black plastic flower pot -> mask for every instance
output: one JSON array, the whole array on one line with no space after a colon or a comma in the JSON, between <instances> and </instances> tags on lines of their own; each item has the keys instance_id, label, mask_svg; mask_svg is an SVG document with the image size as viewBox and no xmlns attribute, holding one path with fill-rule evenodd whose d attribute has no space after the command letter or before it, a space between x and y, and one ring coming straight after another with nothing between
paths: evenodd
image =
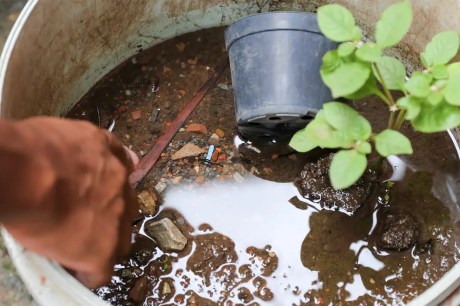
<instances>
[{"instance_id":1,"label":"black plastic flower pot","mask_svg":"<svg viewBox=\"0 0 460 306\"><path fill-rule=\"evenodd\" d=\"M246 136L291 136L293 132L305 126L321 108L322 104L332 99L330 91L322 81L319 73L323 55L328 51L336 47L336 43L329 40L321 34L317 24L316 14L297 12L270 12L246 17L234 23L227 28L225 34L226 47L229 54L238 129Z\"/></svg>"}]
</instances>

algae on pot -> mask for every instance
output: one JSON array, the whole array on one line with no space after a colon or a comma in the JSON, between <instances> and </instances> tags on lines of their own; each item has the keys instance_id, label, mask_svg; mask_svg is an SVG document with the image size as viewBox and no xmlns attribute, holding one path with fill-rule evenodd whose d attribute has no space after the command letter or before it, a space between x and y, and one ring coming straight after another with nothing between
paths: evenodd
<instances>
[{"instance_id":1,"label":"algae on pot","mask_svg":"<svg viewBox=\"0 0 460 306\"><path fill-rule=\"evenodd\" d=\"M376 94L386 106L389 112L388 128L375 134L372 130L369 121L346 104L334 101L324 104L323 108L308 125L293 136L290 145L299 152L307 152L317 147L341 150L336 153L330 165L329 175L332 186L336 189L345 189L357 182L368 166L367 155L371 153L373 148L382 157L401 154L412 154L413 150L409 139L399 131L405 121L409 121L416 131L424 133L440 132L460 125L460 62L449 63L457 54L459 47L459 36L457 32L450 31L437 33L419 56L425 70L415 71L407 79L405 66L397 59L383 54L385 49L397 45L409 30L413 16L412 10L409 0L404 0L388 7L382 14L375 27L375 42L362 42L362 30L356 25L354 17L349 10L338 4L325 5L318 9L318 23L323 34L330 39L341 43L338 48L325 54L320 72L324 83L330 88L334 98L343 98L357 100Z\"/></svg>"}]
</instances>

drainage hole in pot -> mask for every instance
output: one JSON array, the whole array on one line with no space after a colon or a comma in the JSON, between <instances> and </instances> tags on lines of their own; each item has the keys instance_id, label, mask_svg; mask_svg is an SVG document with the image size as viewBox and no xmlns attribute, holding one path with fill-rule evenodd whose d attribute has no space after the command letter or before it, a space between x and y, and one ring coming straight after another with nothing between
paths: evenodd
<instances>
[{"instance_id":1,"label":"drainage hole in pot","mask_svg":"<svg viewBox=\"0 0 460 306\"><path fill-rule=\"evenodd\" d=\"M304 120L309 121L313 120L315 116L313 115L308 114L301 116L300 119Z\"/></svg>"}]
</instances>

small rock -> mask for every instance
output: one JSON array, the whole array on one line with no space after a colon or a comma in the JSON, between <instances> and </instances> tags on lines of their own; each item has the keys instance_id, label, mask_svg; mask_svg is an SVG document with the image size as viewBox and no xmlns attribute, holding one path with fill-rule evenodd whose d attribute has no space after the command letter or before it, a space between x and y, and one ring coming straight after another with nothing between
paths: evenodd
<instances>
[{"instance_id":1,"label":"small rock","mask_svg":"<svg viewBox=\"0 0 460 306\"><path fill-rule=\"evenodd\" d=\"M168 101L166 101L163 106L165 109L169 109L171 105Z\"/></svg>"},{"instance_id":2,"label":"small rock","mask_svg":"<svg viewBox=\"0 0 460 306\"><path fill-rule=\"evenodd\" d=\"M264 169L263 167L263 172L266 174L270 174L274 171L270 168L266 167Z\"/></svg>"},{"instance_id":3,"label":"small rock","mask_svg":"<svg viewBox=\"0 0 460 306\"><path fill-rule=\"evenodd\" d=\"M223 138L225 136L225 132L222 130L218 128L217 130L216 128L215 134L216 134L221 138Z\"/></svg>"},{"instance_id":4,"label":"small rock","mask_svg":"<svg viewBox=\"0 0 460 306\"><path fill-rule=\"evenodd\" d=\"M206 127L206 126L200 123L191 123L186 129L187 132L197 132L205 134L209 133Z\"/></svg>"},{"instance_id":5,"label":"small rock","mask_svg":"<svg viewBox=\"0 0 460 306\"><path fill-rule=\"evenodd\" d=\"M186 45L184 42L179 42L181 43L176 44L176 47L179 52L182 53L185 51Z\"/></svg>"},{"instance_id":6,"label":"small rock","mask_svg":"<svg viewBox=\"0 0 460 306\"><path fill-rule=\"evenodd\" d=\"M218 148L212 153L211 160L213 163L217 162L219 154L220 154L221 150L222 149Z\"/></svg>"},{"instance_id":7,"label":"small rock","mask_svg":"<svg viewBox=\"0 0 460 306\"><path fill-rule=\"evenodd\" d=\"M187 131L183 128L180 128L179 131L180 132L184 132Z\"/></svg>"},{"instance_id":8,"label":"small rock","mask_svg":"<svg viewBox=\"0 0 460 306\"><path fill-rule=\"evenodd\" d=\"M222 83L220 83L216 85L221 89L225 90L229 90L232 88L226 84Z\"/></svg>"},{"instance_id":9,"label":"small rock","mask_svg":"<svg viewBox=\"0 0 460 306\"><path fill-rule=\"evenodd\" d=\"M166 295L172 293L171 287L170 286L168 282L164 282L163 284L162 295Z\"/></svg>"},{"instance_id":10,"label":"small rock","mask_svg":"<svg viewBox=\"0 0 460 306\"><path fill-rule=\"evenodd\" d=\"M211 145L218 146L219 144L220 137L216 134L214 134L216 133L212 134L208 141L209 144Z\"/></svg>"},{"instance_id":11,"label":"small rock","mask_svg":"<svg viewBox=\"0 0 460 306\"><path fill-rule=\"evenodd\" d=\"M149 192L145 190L140 193L137 196L141 205L141 210L145 213L150 214L150 215L155 213L156 208L156 204L154 199L150 192Z\"/></svg>"},{"instance_id":12,"label":"small rock","mask_svg":"<svg viewBox=\"0 0 460 306\"><path fill-rule=\"evenodd\" d=\"M186 63L185 62L181 62L181 68L184 69L186 68Z\"/></svg>"},{"instance_id":13,"label":"small rock","mask_svg":"<svg viewBox=\"0 0 460 306\"><path fill-rule=\"evenodd\" d=\"M172 183L175 185L180 184L182 181L183 177L181 176L176 176L178 177L174 177L172 180Z\"/></svg>"},{"instance_id":14,"label":"small rock","mask_svg":"<svg viewBox=\"0 0 460 306\"><path fill-rule=\"evenodd\" d=\"M159 181L155 187L155 189L156 189L158 193L162 193L167 186L165 182L160 181L160 183Z\"/></svg>"},{"instance_id":15,"label":"small rock","mask_svg":"<svg viewBox=\"0 0 460 306\"><path fill-rule=\"evenodd\" d=\"M136 276L130 269L126 269L126 268L122 270L121 277L124 279L132 279Z\"/></svg>"},{"instance_id":16,"label":"small rock","mask_svg":"<svg viewBox=\"0 0 460 306\"><path fill-rule=\"evenodd\" d=\"M230 173L233 169L229 166L228 165L224 165L222 169L222 174L226 175Z\"/></svg>"},{"instance_id":17,"label":"small rock","mask_svg":"<svg viewBox=\"0 0 460 306\"><path fill-rule=\"evenodd\" d=\"M233 175L234 180L240 183L244 182L244 179L242 175L237 172L236 171Z\"/></svg>"},{"instance_id":18,"label":"small rock","mask_svg":"<svg viewBox=\"0 0 460 306\"><path fill-rule=\"evenodd\" d=\"M172 221L167 218L162 219L162 220L151 223L147 226L147 231L151 237L155 239L159 244L162 250L167 251L182 251L187 244L187 239Z\"/></svg>"},{"instance_id":19,"label":"small rock","mask_svg":"<svg viewBox=\"0 0 460 306\"><path fill-rule=\"evenodd\" d=\"M138 110L136 111L131 112L131 115L133 120L137 120L141 119L141 111Z\"/></svg>"},{"instance_id":20,"label":"small rock","mask_svg":"<svg viewBox=\"0 0 460 306\"><path fill-rule=\"evenodd\" d=\"M200 168L197 164L195 167L194 165L194 171L195 169L196 173L199 173L200 172Z\"/></svg>"},{"instance_id":21,"label":"small rock","mask_svg":"<svg viewBox=\"0 0 460 306\"><path fill-rule=\"evenodd\" d=\"M184 90L178 90L179 94L182 96L184 96L186 93L186 91Z\"/></svg>"},{"instance_id":22,"label":"small rock","mask_svg":"<svg viewBox=\"0 0 460 306\"><path fill-rule=\"evenodd\" d=\"M129 291L128 296L130 299L138 303L143 302L147 296L149 289L150 291L149 281L147 277L145 276L141 276L135 283L132 289Z\"/></svg>"},{"instance_id":23,"label":"small rock","mask_svg":"<svg viewBox=\"0 0 460 306\"><path fill-rule=\"evenodd\" d=\"M172 71L172 69L166 66L164 66L163 71L164 73L168 73Z\"/></svg>"},{"instance_id":24,"label":"small rock","mask_svg":"<svg viewBox=\"0 0 460 306\"><path fill-rule=\"evenodd\" d=\"M204 184L205 180L205 177L203 176L198 176L195 180L196 183L200 185Z\"/></svg>"},{"instance_id":25,"label":"small rock","mask_svg":"<svg viewBox=\"0 0 460 306\"><path fill-rule=\"evenodd\" d=\"M187 157L197 156L205 152L205 150L204 150L192 143L188 143L185 145L178 151L171 156L172 160L175 160Z\"/></svg>"},{"instance_id":26,"label":"small rock","mask_svg":"<svg viewBox=\"0 0 460 306\"><path fill-rule=\"evenodd\" d=\"M225 153L221 153L218 157L218 161L223 162L227 160L227 157Z\"/></svg>"},{"instance_id":27,"label":"small rock","mask_svg":"<svg viewBox=\"0 0 460 306\"><path fill-rule=\"evenodd\" d=\"M197 63L197 58L192 58L194 59L188 59L187 63L191 65L196 65Z\"/></svg>"},{"instance_id":28,"label":"small rock","mask_svg":"<svg viewBox=\"0 0 460 306\"><path fill-rule=\"evenodd\" d=\"M128 88L125 92L125 93L127 96L131 96L132 95L132 91L129 89Z\"/></svg>"}]
</instances>

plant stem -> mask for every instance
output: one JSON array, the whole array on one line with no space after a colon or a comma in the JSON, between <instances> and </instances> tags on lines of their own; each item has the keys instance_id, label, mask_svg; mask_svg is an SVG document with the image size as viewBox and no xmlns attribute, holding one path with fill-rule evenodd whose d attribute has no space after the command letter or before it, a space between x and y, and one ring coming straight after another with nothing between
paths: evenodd
<instances>
[{"instance_id":1,"label":"plant stem","mask_svg":"<svg viewBox=\"0 0 460 306\"><path fill-rule=\"evenodd\" d=\"M377 88L374 92L377 96L383 100L388 106L391 106L391 103L383 93L378 89Z\"/></svg>"},{"instance_id":2,"label":"plant stem","mask_svg":"<svg viewBox=\"0 0 460 306\"><path fill-rule=\"evenodd\" d=\"M406 110L401 110L398 115L395 126L395 130L399 130L401 128L403 121L404 123L404 118Z\"/></svg>"},{"instance_id":3,"label":"plant stem","mask_svg":"<svg viewBox=\"0 0 460 306\"><path fill-rule=\"evenodd\" d=\"M390 111L390 116L388 126L389 129L394 129L395 119L395 113L394 111ZM399 120L399 115L398 118Z\"/></svg>"},{"instance_id":4,"label":"plant stem","mask_svg":"<svg viewBox=\"0 0 460 306\"><path fill-rule=\"evenodd\" d=\"M387 86L377 65L373 64L374 67L381 84L383 88L385 94L387 98L390 103L390 105L394 105L395 103L395 102Z\"/></svg>"}]
</instances>

